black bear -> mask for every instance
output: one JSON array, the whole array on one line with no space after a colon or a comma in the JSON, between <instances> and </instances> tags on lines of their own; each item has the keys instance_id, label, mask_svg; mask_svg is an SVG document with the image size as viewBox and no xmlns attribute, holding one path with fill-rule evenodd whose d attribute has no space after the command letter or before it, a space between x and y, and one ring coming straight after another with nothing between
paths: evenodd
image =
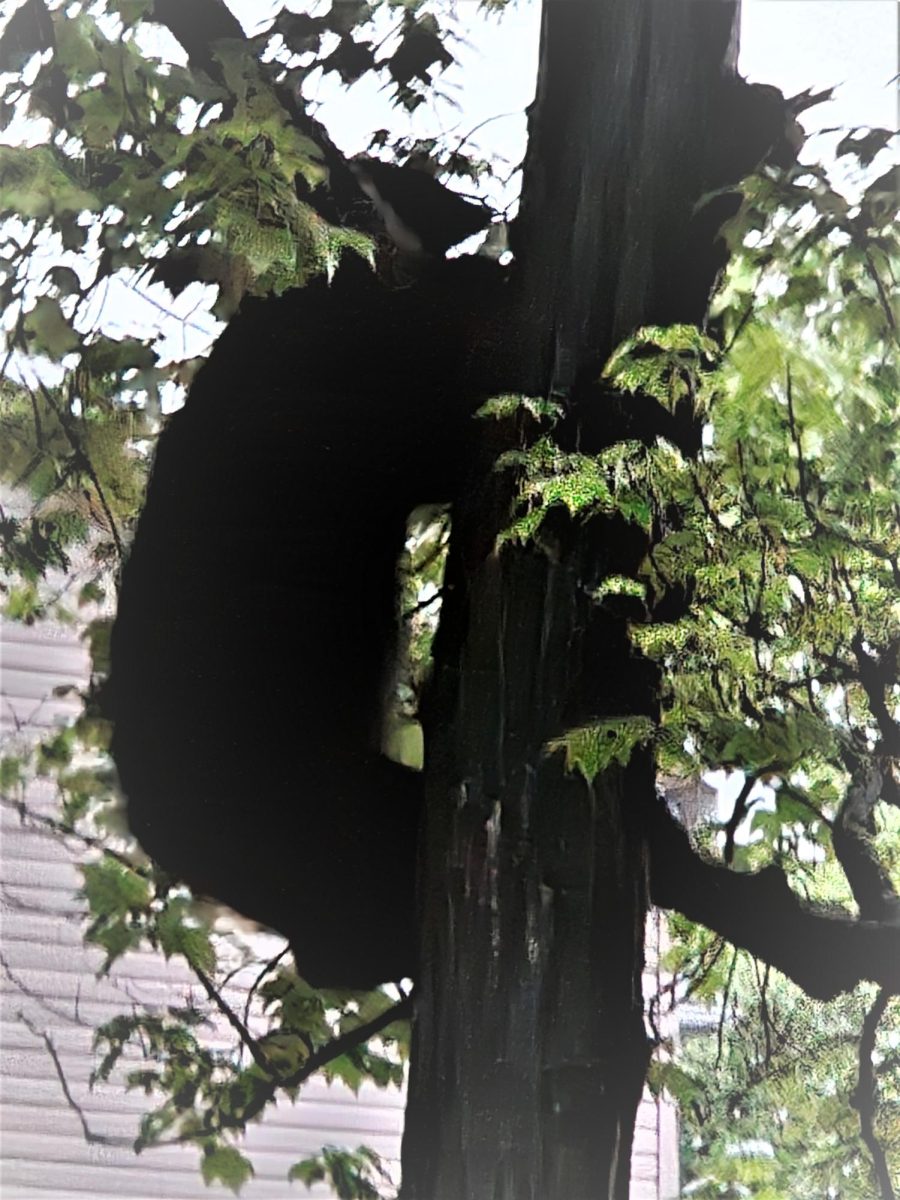
<instances>
[{"instance_id":1,"label":"black bear","mask_svg":"<svg viewBox=\"0 0 900 1200\"><path fill-rule=\"evenodd\" d=\"M381 716L396 643L396 571L410 510L425 502L451 500L466 456L471 415L486 391L471 387L472 359L491 354L477 328L491 321L503 269L481 258L431 261L406 287L389 287L357 256L349 254L330 283L323 277L278 298L248 299L222 336L159 441L145 506L123 574L112 642L111 703L113 750L133 831L146 851L178 879L289 936L300 974L316 985L364 987L410 975L415 969L414 888L417 831L422 801L421 777L380 754Z\"/></svg>"}]
</instances>

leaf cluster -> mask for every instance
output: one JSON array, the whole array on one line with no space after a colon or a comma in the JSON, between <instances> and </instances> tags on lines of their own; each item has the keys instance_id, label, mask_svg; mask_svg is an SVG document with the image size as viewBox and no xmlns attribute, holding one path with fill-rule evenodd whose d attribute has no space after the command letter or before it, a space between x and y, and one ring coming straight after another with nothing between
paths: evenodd
<instances>
[{"instance_id":1,"label":"leaf cluster","mask_svg":"<svg viewBox=\"0 0 900 1200\"><path fill-rule=\"evenodd\" d=\"M0 569L5 574L6 616L29 622L42 616L50 587L44 586L49 574L70 572L72 548L89 545L89 574L78 590L78 607L102 603L108 586L108 567L118 559L117 537L137 518L146 482L146 459L136 448L148 425L143 413L134 407L112 403L99 396L91 403L74 406L60 388L29 388L4 381L0 386L0 436L4 451L0 471L0 480L9 487L13 501L23 500L22 512L0 511Z\"/></svg>"},{"instance_id":2,"label":"leaf cluster","mask_svg":"<svg viewBox=\"0 0 900 1200\"><path fill-rule=\"evenodd\" d=\"M376 1200L383 1195L383 1186L391 1181L382 1166L380 1157L370 1148L362 1146L353 1151L338 1148L327 1144L318 1155L303 1160L292 1166L289 1172L289 1179L303 1182L309 1189L315 1182L325 1181L330 1184L339 1200Z\"/></svg>"},{"instance_id":3,"label":"leaf cluster","mask_svg":"<svg viewBox=\"0 0 900 1200\"><path fill-rule=\"evenodd\" d=\"M678 1100L682 1123L682 1158L691 1194L703 1197L746 1194L770 1199L803 1200L836 1193L850 1200L866 1200L876 1192L869 1159L860 1140L856 1101L859 1029L872 995L867 987L823 1005L811 1001L785 979L766 973L743 953L731 965L727 989L723 989L716 1009L709 1010L709 1030L687 1030L677 1059L660 1065L657 1082ZM900 1151L900 1102L895 1005L876 1041L875 1058L880 1100L875 1129L890 1162Z\"/></svg>"}]
</instances>

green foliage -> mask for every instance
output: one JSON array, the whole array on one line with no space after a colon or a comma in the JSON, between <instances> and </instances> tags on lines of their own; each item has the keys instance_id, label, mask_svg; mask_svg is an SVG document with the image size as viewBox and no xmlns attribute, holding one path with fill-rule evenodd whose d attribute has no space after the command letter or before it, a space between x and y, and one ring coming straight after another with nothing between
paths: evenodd
<instances>
[{"instance_id":1,"label":"green foliage","mask_svg":"<svg viewBox=\"0 0 900 1200\"><path fill-rule=\"evenodd\" d=\"M13 755L4 755L0 760L0 791L5 795L15 795L25 780L22 761L20 757Z\"/></svg>"},{"instance_id":2,"label":"green foliage","mask_svg":"<svg viewBox=\"0 0 900 1200\"><path fill-rule=\"evenodd\" d=\"M40 599L36 586L29 582L23 586L6 589L7 593L7 599L3 609L4 615L11 620L30 625L45 616L46 610Z\"/></svg>"},{"instance_id":3,"label":"green foliage","mask_svg":"<svg viewBox=\"0 0 900 1200\"><path fill-rule=\"evenodd\" d=\"M376 1200L383 1195L381 1186L390 1180L382 1168L380 1157L371 1149L361 1146L355 1151L343 1150L327 1144L318 1155L294 1164L290 1169L288 1179L302 1181L309 1189L315 1182L326 1181L333 1188L339 1200Z\"/></svg>"},{"instance_id":4,"label":"green foliage","mask_svg":"<svg viewBox=\"0 0 900 1200\"><path fill-rule=\"evenodd\" d=\"M603 376L625 392L642 391L654 397L668 410L674 413L686 401L695 415L705 415L715 386L709 372L720 360L720 347L712 337L689 325L674 325L669 327L647 326L639 330L616 349L605 366Z\"/></svg>"},{"instance_id":5,"label":"green foliage","mask_svg":"<svg viewBox=\"0 0 900 1200\"><path fill-rule=\"evenodd\" d=\"M116 959L130 949L140 945L145 929L140 913L148 906L151 894L147 880L115 859L105 857L82 868L83 884L81 893L87 902L92 919L84 939L105 949L107 956L101 969L104 974Z\"/></svg>"},{"instance_id":6,"label":"green foliage","mask_svg":"<svg viewBox=\"0 0 900 1200\"><path fill-rule=\"evenodd\" d=\"M567 772L577 768L587 780L592 780L601 772L614 763L627 764L635 747L645 744L651 740L654 729L653 722L647 717L638 716L610 719L569 731L561 738L547 743L550 751L564 750Z\"/></svg>"},{"instance_id":7,"label":"green foliage","mask_svg":"<svg viewBox=\"0 0 900 1200\"><path fill-rule=\"evenodd\" d=\"M60 389L29 389L4 381L0 386L0 481L10 487L10 504L16 511L0 510L0 569L3 573L4 616L30 624L51 612L63 620L66 615L59 605L58 577L72 570L72 556L77 551L91 573L78 592L78 607L102 602L110 585L109 569L118 559L122 533L134 520L141 504L146 478L146 462L134 447L147 430L147 417L132 406L121 405L92 390L90 403L84 390L76 411L73 393L67 395Z\"/></svg>"},{"instance_id":8,"label":"green foliage","mask_svg":"<svg viewBox=\"0 0 900 1200\"><path fill-rule=\"evenodd\" d=\"M641 329L615 352L603 372L608 385L652 397L673 414L687 407L704 428L702 448L694 461L668 442L620 442L593 458L561 452L547 436L515 459L526 505L508 534L532 536L550 504L562 501L573 511L616 511L653 533L653 549L633 582L648 607L647 619L632 623L633 643L662 667L663 717L654 737L663 771L690 776L715 767L752 773L779 789L774 814L759 813L754 830L771 853L781 854L801 833L828 848L827 826L848 786L852 764L873 754L896 753L897 654L900 647L900 547L896 327L891 293L900 265L897 237L879 180L854 207L830 185L822 169L801 167L752 179L731 236L753 243L735 258L712 312L726 350L707 334L686 326ZM593 744L618 745L615 730L598 731ZM577 731L582 756L587 732Z\"/></svg>"},{"instance_id":9,"label":"green foliage","mask_svg":"<svg viewBox=\"0 0 900 1200\"><path fill-rule=\"evenodd\" d=\"M35 765L37 774L43 776L50 774L54 771L68 767L72 758L73 747L76 739L76 732L73 726L62 730L38 746L35 758Z\"/></svg>"},{"instance_id":10,"label":"green foliage","mask_svg":"<svg viewBox=\"0 0 900 1200\"><path fill-rule=\"evenodd\" d=\"M45 15L52 54L42 62L28 96L29 112L48 120L58 136L34 150L11 148L0 159L0 211L32 218L57 232L68 249L86 246L87 226L78 222L84 212L101 215L103 252L92 285L120 268L142 268L148 258L159 258L161 237L182 260L192 251L203 261L203 277L217 279L228 293L224 305L236 304L244 283L286 287L317 258L323 262L332 245L320 219L296 195L294 176L313 186L324 178L318 147L292 124L249 46L229 42L219 49L219 78L214 79L156 59L141 48L134 9L111 3L107 9L122 21L118 34L89 14L66 7ZM56 305L54 345L78 341ZM14 79L1 98L8 110L23 101L23 85ZM149 346L134 345L130 366L147 366ZM215 232L211 248L201 254L197 236L205 230ZM57 303L45 297L38 306Z\"/></svg>"},{"instance_id":11,"label":"green foliage","mask_svg":"<svg viewBox=\"0 0 900 1200\"><path fill-rule=\"evenodd\" d=\"M233 1146L218 1144L211 1144L205 1148L201 1164L201 1170L204 1181L207 1185L219 1181L237 1195L242 1185L254 1175L254 1170L250 1161Z\"/></svg>"},{"instance_id":12,"label":"green foliage","mask_svg":"<svg viewBox=\"0 0 900 1200\"><path fill-rule=\"evenodd\" d=\"M354 993L312 989L293 972L281 971L259 987L259 995L271 1023L263 1044L289 1069L293 1069L311 1053L338 1037L348 1034L388 1011L395 1002L383 992ZM408 1033L405 1023L387 1026L379 1035L380 1049L374 1050L365 1043L353 1047L329 1062L322 1070L328 1080L339 1079L356 1092L364 1080L368 1079L380 1087L401 1086L403 1078L403 1062L408 1052Z\"/></svg>"},{"instance_id":13,"label":"green foliage","mask_svg":"<svg viewBox=\"0 0 900 1200\"><path fill-rule=\"evenodd\" d=\"M411 113L428 100L435 91L437 77L456 60L448 48L456 25L454 14L446 5L418 0L350 0L334 6L320 15L290 13L284 9L276 18L273 29L283 37L286 47L295 53L308 55L304 65L292 66L292 73L300 82L320 67L325 74L336 73L345 85L351 85L369 73L374 73L391 92L395 103ZM321 42L330 35L338 34L338 44L326 55L321 53Z\"/></svg>"},{"instance_id":14,"label":"green foliage","mask_svg":"<svg viewBox=\"0 0 900 1200\"><path fill-rule=\"evenodd\" d=\"M213 957L198 961L197 946L209 953L210 942L191 941L186 954L214 1005L166 1006L163 1013L140 1011L116 1017L98 1029L94 1043L103 1052L93 1078L107 1081L126 1061L126 1051L138 1051L145 1065L127 1070L125 1084L161 1101L142 1120L135 1148L139 1151L172 1139L196 1144L203 1152L203 1172L231 1187L245 1181L250 1164L228 1141L244 1128L248 1120L257 1119L282 1090L293 1099L307 1074L305 1063L332 1042L389 1010L395 1002L381 992L356 994L315 991L291 971L264 963L249 994L244 997L245 1011L242 1019L221 989L206 975L217 969ZM396 1022L379 1033L380 1050L364 1042L325 1063L326 1077L346 1079L348 1072L356 1088L366 1077L380 1086L401 1085L403 1060L394 1051L408 1036L404 1025ZM232 1027L243 1026L238 1045L212 1050L199 1035L200 1028L224 1017ZM185 902L178 899L156 926L174 925L186 915ZM267 1032L254 1040L245 1025L251 1008L256 1020L267 1020ZM174 935L170 952L186 953L184 927ZM331 1148L339 1174L343 1152ZM109 907L123 908L123 899L118 891ZM197 929L196 918L186 929Z\"/></svg>"},{"instance_id":15,"label":"green foliage","mask_svg":"<svg viewBox=\"0 0 900 1200\"><path fill-rule=\"evenodd\" d=\"M694 763L765 772L788 781L825 775L838 787L842 757L849 749L865 754L882 698L870 684L865 663L882 662L886 682L898 637L897 439L896 332L882 289L898 262L896 234L856 216L848 227L840 197L816 173L818 213L811 224L799 214L779 218L779 206L758 247L737 261L715 308L729 347L695 390L709 408L707 435L698 463L688 470L667 447L648 452L648 477L665 532L646 567L647 582L657 596L679 587L691 600L681 621L634 631L638 645L665 665L667 692L666 749L685 771ZM758 221L761 188L767 203L798 202L791 176L773 198L765 181L751 186L744 222ZM678 752L687 740L692 752Z\"/></svg>"},{"instance_id":16,"label":"green foliage","mask_svg":"<svg viewBox=\"0 0 900 1200\"><path fill-rule=\"evenodd\" d=\"M209 929L194 919L189 898L176 896L169 899L160 912L155 924L155 936L166 959L175 954L181 954L194 969L208 974L214 972L216 965L216 955Z\"/></svg>"},{"instance_id":17,"label":"green foliage","mask_svg":"<svg viewBox=\"0 0 900 1200\"><path fill-rule=\"evenodd\" d=\"M872 997L868 987L824 1005L811 1001L785 979L764 972L743 954L711 1016L716 1025L723 1006L721 1031L688 1034L676 1064L667 1064L660 1081L679 1103L682 1123L682 1158L691 1194L706 1197L746 1194L780 1200L808 1200L827 1195L839 1195L847 1200L868 1200L877 1193L867 1155L859 1137L859 1118L853 1106L858 1073L857 1044L864 1013ZM900 1078L895 1004L875 1045L880 1097L876 1129L890 1162L900 1151Z\"/></svg>"},{"instance_id":18,"label":"green foliage","mask_svg":"<svg viewBox=\"0 0 900 1200\"><path fill-rule=\"evenodd\" d=\"M626 591L640 598L630 625L633 644L661 668L661 721L608 722L572 731L548 748L566 748L567 764L589 775L652 739L663 773L689 777L720 768L769 785L768 799L747 799L749 840L734 847L734 868L746 871L776 860L805 897L840 908L855 901L835 853L831 832L854 786L872 763L883 783L871 830L855 829L885 881L899 882L897 798L891 780L900 748L900 492L897 280L900 268L893 172L874 181L854 204L836 191L821 168L798 167L753 178L729 232L737 252L711 312L718 339L691 327L641 329L612 355L603 373L605 385L652 398L675 418L693 417L704 433L696 459L660 437L652 446L624 441L591 459L559 451L550 435L514 458L526 510L508 533L537 538L546 508L562 500L572 512L619 512L651 533L652 549L632 581L604 580L597 596ZM654 1064L650 1085L675 1097L682 1114L691 1195L805 1199L825 1195L869 1198L876 1186L855 1110L860 1027L871 996L863 989L823 1007L684 918L671 918L673 943L664 960L680 997L726 1008L720 1031L688 1040L682 1053ZM883 1021L876 1046L877 1133L890 1163L900 1152L896 1004ZM870 131L841 143L864 162L887 143L886 131ZM715 855L712 829L698 836Z\"/></svg>"}]
</instances>

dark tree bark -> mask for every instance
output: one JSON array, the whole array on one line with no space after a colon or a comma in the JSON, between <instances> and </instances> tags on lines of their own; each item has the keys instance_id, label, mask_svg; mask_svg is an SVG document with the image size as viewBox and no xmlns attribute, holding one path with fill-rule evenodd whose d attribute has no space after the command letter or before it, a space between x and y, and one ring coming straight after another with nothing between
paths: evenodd
<instances>
[{"instance_id":1,"label":"dark tree bark","mask_svg":"<svg viewBox=\"0 0 900 1200\"><path fill-rule=\"evenodd\" d=\"M648 548L644 533L623 521L596 517L580 522L554 512L538 545L494 547L494 537L509 519L510 490L489 468L497 447L489 445L466 500L457 504L432 703L427 723L429 800L422 886L423 936L403 1165L403 1200L610 1200L627 1197L634 1120L649 1056L642 1015L641 973L648 890L647 854L639 798L652 788L652 766L642 751L588 783L546 750L549 739L590 718L655 713L656 673L630 650L625 621L594 603L589 592L604 575L634 571ZM720 260L711 242L722 213L691 216L698 197L752 169L772 137L743 123L744 144L738 156L723 136L749 93L734 75L736 5L644 0L545 0L537 97L531 113L521 216L515 228L514 318L511 331L524 390L563 401L574 441L593 441L592 382L617 341L649 321L699 321ZM643 437L655 434L653 407L642 413Z\"/></svg>"}]
</instances>

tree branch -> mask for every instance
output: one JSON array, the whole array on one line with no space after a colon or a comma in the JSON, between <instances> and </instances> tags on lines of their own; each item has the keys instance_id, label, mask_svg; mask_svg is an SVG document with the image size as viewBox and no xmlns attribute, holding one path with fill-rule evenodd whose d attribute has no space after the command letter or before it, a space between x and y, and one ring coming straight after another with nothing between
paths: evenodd
<instances>
[{"instance_id":1,"label":"tree branch","mask_svg":"<svg viewBox=\"0 0 900 1200\"><path fill-rule=\"evenodd\" d=\"M837 857L846 876L862 919L874 921L900 921L900 902L887 871L877 856L873 842L875 832L874 809L881 798L884 777L872 761L866 760L855 769L832 828L832 843Z\"/></svg>"},{"instance_id":2,"label":"tree branch","mask_svg":"<svg viewBox=\"0 0 900 1200\"><path fill-rule=\"evenodd\" d=\"M408 1018L412 1011L412 996L405 998L368 1022L334 1038L311 1054L297 1070L286 1076L271 1076L271 1067L267 1068L270 1073L269 1079L260 1081L251 1100L238 1118L220 1117L216 1122L209 1120L200 1133L194 1131L152 1143L152 1148L188 1143L195 1144L207 1136L232 1128L243 1128L260 1114L274 1098L278 1090L295 1088L332 1061L368 1040L396 1021Z\"/></svg>"},{"instance_id":3,"label":"tree branch","mask_svg":"<svg viewBox=\"0 0 900 1200\"><path fill-rule=\"evenodd\" d=\"M236 1032L241 1042L247 1049L257 1066L268 1075L275 1075L273 1067L256 1038L250 1033L249 1029L232 1008L210 978L197 963L190 962L191 968L206 992L209 999Z\"/></svg>"},{"instance_id":4,"label":"tree branch","mask_svg":"<svg viewBox=\"0 0 900 1200\"><path fill-rule=\"evenodd\" d=\"M80 1123L86 1143L108 1146L131 1147L133 1141L129 1138L99 1134L92 1130L82 1109L72 1094L56 1047L48 1032L40 1030L21 1010L16 1014L32 1035L43 1042L51 1060L67 1105L76 1115Z\"/></svg>"},{"instance_id":5,"label":"tree branch","mask_svg":"<svg viewBox=\"0 0 900 1200\"><path fill-rule=\"evenodd\" d=\"M752 772L746 776L740 791L734 803L732 812L724 828L725 834L725 841L723 854L725 862L730 866L733 862L735 837L737 831L748 810L748 803L750 795L760 776L760 772Z\"/></svg>"},{"instance_id":6,"label":"tree branch","mask_svg":"<svg viewBox=\"0 0 900 1200\"><path fill-rule=\"evenodd\" d=\"M260 985L266 976L277 967L280 962L290 953L290 945L285 945L278 953L265 962L248 990L244 1010L243 1021L246 1026L249 1022L250 1010L253 999L257 992Z\"/></svg>"},{"instance_id":7,"label":"tree branch","mask_svg":"<svg viewBox=\"0 0 900 1200\"><path fill-rule=\"evenodd\" d=\"M244 1119L248 1122L258 1115L271 1099L278 1088L294 1089L320 1069L338 1057L373 1037L395 1021L408 1018L412 1011L412 997L406 997L368 1022L332 1039L308 1057L301 1067L290 1075L273 1081L261 1088L245 1110Z\"/></svg>"},{"instance_id":8,"label":"tree branch","mask_svg":"<svg viewBox=\"0 0 900 1200\"><path fill-rule=\"evenodd\" d=\"M694 850L687 835L659 798L644 797L645 825L650 855L650 887L653 904L678 911L783 972L813 998L828 999L853 988L864 978L879 983L888 993L900 992L900 924L881 924L815 908L803 902L790 887L782 870L773 865L753 873L738 873L703 859Z\"/></svg>"},{"instance_id":9,"label":"tree branch","mask_svg":"<svg viewBox=\"0 0 900 1200\"><path fill-rule=\"evenodd\" d=\"M100 851L104 856L114 860L135 874L146 879L152 879L152 870L138 864L126 853L121 852L106 844L105 839L82 832L67 822L36 812L19 800L0 794L0 806L16 810L23 824L29 823L48 836L65 837L75 839L86 848Z\"/></svg>"},{"instance_id":10,"label":"tree branch","mask_svg":"<svg viewBox=\"0 0 900 1200\"><path fill-rule=\"evenodd\" d=\"M875 1116L877 1101L877 1087L872 1058L878 1024L886 1009L889 997L885 990L881 990L865 1017L861 1034L858 1057L859 1069L857 1086L851 1098L851 1104L859 1114L861 1135L871 1155L873 1169L879 1188L882 1200L895 1200L895 1193L891 1181L889 1167L884 1149L879 1141L875 1127Z\"/></svg>"},{"instance_id":11,"label":"tree branch","mask_svg":"<svg viewBox=\"0 0 900 1200\"><path fill-rule=\"evenodd\" d=\"M76 456L77 464L87 472L93 484L106 517L120 562L124 559L124 550L118 528L103 487L91 460L85 450L80 436L73 427L71 412L58 405L51 392L42 381L37 381L45 399L56 415L65 434Z\"/></svg>"},{"instance_id":12,"label":"tree branch","mask_svg":"<svg viewBox=\"0 0 900 1200\"><path fill-rule=\"evenodd\" d=\"M880 659L867 651L862 634L858 631L853 637L851 645L857 665L858 679L866 693L870 709L883 740L882 751L890 756L900 756L900 726L892 715L885 699L885 691L895 680L898 662L898 643L894 641L884 649Z\"/></svg>"}]
</instances>

